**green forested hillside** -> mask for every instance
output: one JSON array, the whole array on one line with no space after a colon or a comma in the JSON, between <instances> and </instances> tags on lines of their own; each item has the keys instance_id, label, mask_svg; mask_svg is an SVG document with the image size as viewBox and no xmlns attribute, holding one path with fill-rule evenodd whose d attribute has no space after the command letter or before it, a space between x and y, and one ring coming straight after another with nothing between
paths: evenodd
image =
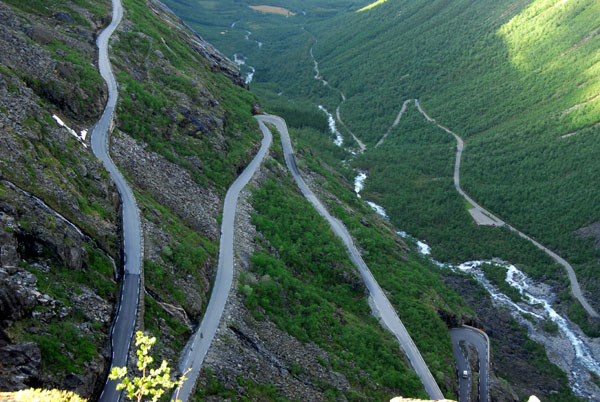
<instances>
[{"instance_id":1,"label":"green forested hillside","mask_svg":"<svg viewBox=\"0 0 600 402\"><path fill-rule=\"evenodd\" d=\"M343 17L361 26L361 30L352 29L350 23L340 23L335 31L320 24L314 28L320 40L314 51L324 75L332 85L344 91L349 100L340 106L345 122L365 140L374 143L389 126L404 99L417 96L430 115L467 139L462 168L463 187L476 199L507 220L551 247L570 261L591 291L597 286L598 254L591 239L576 238L573 232L600 219L598 175L598 124L600 120L600 77L596 72L600 66L598 27L599 3L592 1L565 2L535 1L525 5L515 2L413 2L390 1L369 11Z\"/></svg>"},{"instance_id":2,"label":"green forested hillside","mask_svg":"<svg viewBox=\"0 0 600 402\"><path fill-rule=\"evenodd\" d=\"M392 0L362 12L349 12L325 19L271 16L271 24L254 24L260 16L248 21L242 20L265 44L247 48L248 40L230 41L223 34L220 40L231 49L241 49L258 71L250 87L270 105L281 105L283 101L301 99L326 106L332 113L339 104L342 118L349 128L368 144L374 145L391 124L405 99L418 98L431 116L467 139L461 172L464 189L489 209L554 250L571 262L590 293L597 287L598 251L593 245L593 239L576 237L573 232L600 220L600 195L598 158L600 154L597 135L600 121L599 26L600 5L593 1L500 1L496 2ZM367 195L372 189L370 181L378 181L380 192L394 175L379 177L374 171L367 182ZM311 47L327 86L314 79L314 65L309 53ZM348 98L342 104L339 91ZM395 175L402 177L404 171L398 170ZM461 238L463 232L453 232ZM481 256L477 251L471 257Z\"/></svg>"},{"instance_id":3,"label":"green forested hillside","mask_svg":"<svg viewBox=\"0 0 600 402\"><path fill-rule=\"evenodd\" d=\"M419 2L392 1L358 15L360 25L365 28L359 32L348 30L348 24L339 24L346 32L319 31L324 37L315 49L316 58L321 60L323 73L333 85L345 91L349 99L341 108L346 122L367 140L373 142L387 129L402 101L409 97L418 97L431 115L467 139L462 172L465 189L490 209L546 243L577 265L579 272L590 278L598 267L591 241L575 239L572 232L599 219L598 189L598 166L594 161L600 156L597 136L600 119L600 94L598 18L600 5L593 1L564 2L535 1L524 7L515 2L429 2L425 8L417 8Z\"/></svg>"}]
</instances>

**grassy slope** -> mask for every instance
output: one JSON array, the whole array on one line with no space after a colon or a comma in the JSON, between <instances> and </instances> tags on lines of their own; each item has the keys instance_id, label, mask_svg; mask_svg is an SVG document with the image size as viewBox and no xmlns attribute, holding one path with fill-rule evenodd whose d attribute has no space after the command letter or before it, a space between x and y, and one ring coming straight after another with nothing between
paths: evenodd
<instances>
[{"instance_id":1,"label":"grassy slope","mask_svg":"<svg viewBox=\"0 0 600 402\"><path fill-rule=\"evenodd\" d=\"M312 129L292 130L292 134L297 137L296 149L301 149L302 157L298 163L300 167L305 167L318 174L316 182L323 190L321 198L328 206L332 214L344 222L362 250L365 261L380 284L388 293L390 300L409 331L433 374L443 389L453 382L454 371L453 361L446 326L440 317L456 317L460 320L472 315L460 297L444 286L430 266L413 255L407 255L401 246L402 242L388 225L384 224L372 210L356 197L347 181L336 171L331 169L325 161L330 160L335 161L340 149L331 143L323 143L324 133L317 137Z\"/></svg>"},{"instance_id":2,"label":"grassy slope","mask_svg":"<svg viewBox=\"0 0 600 402\"><path fill-rule=\"evenodd\" d=\"M294 191L292 183L282 184L272 179L254 193L253 204L257 211L253 221L269 242L278 252L280 258L264 253L258 253L253 257L251 270L258 278L268 276L272 280L262 280L251 284L252 291L245 301L247 306L257 315L263 311L282 328L302 342L313 342L332 353L331 363L336 370L344 373L352 385L353 391L347 396L353 399L386 399L391 390L410 395L422 395L420 382L408 367L393 337L388 333L382 332L376 319L371 316L363 288L355 285L356 279L346 271L354 269L345 252L342 244L330 231L327 224L302 197ZM374 387L373 380L382 385L387 392ZM371 381L365 381L363 371L369 374Z\"/></svg>"}]
</instances>

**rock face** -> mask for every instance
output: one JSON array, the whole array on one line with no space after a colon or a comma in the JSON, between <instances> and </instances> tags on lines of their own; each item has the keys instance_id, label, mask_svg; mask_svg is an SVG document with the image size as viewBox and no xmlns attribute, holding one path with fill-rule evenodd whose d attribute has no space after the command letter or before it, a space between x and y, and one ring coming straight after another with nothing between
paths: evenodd
<instances>
[{"instance_id":1,"label":"rock face","mask_svg":"<svg viewBox=\"0 0 600 402\"><path fill-rule=\"evenodd\" d=\"M107 369L108 335L116 297L115 268L110 260L119 260L119 197L110 179L85 142L81 142L52 118L56 115L76 132L90 128L102 112L106 98L106 89L96 69L96 50L94 39L103 23L91 12L68 0L58 5L48 3L38 11L27 1L11 6L0 1L0 329L0 390L11 390L34 386L71 389L87 397L93 397L103 384Z\"/></svg>"},{"instance_id":2,"label":"rock face","mask_svg":"<svg viewBox=\"0 0 600 402\"><path fill-rule=\"evenodd\" d=\"M595 222L574 232L575 237L592 237L595 241L595 248L600 250L600 220L599 222Z\"/></svg>"},{"instance_id":3,"label":"rock face","mask_svg":"<svg viewBox=\"0 0 600 402\"><path fill-rule=\"evenodd\" d=\"M39 386L41 378L41 353L36 343L32 342L24 342L17 344L7 344L0 346L0 361L4 362L0 368L0 388L16 390ZM2 337L7 339L6 335L2 333Z\"/></svg>"},{"instance_id":4,"label":"rock face","mask_svg":"<svg viewBox=\"0 0 600 402\"><path fill-rule=\"evenodd\" d=\"M111 147L111 153L114 159L135 178L135 184L141 188L153 191L154 199L172 211L194 230L204 234L213 239L218 239L218 224L216 218L220 210L221 199L211 188L202 188L195 183L187 170L167 160L159 154L147 151L146 147L137 143L134 139L123 133L118 133L112 136Z\"/></svg>"},{"instance_id":5,"label":"rock face","mask_svg":"<svg viewBox=\"0 0 600 402\"><path fill-rule=\"evenodd\" d=\"M89 80L86 74L89 66L76 62L57 61L68 54L94 59L96 51L93 41L94 31L72 26L74 19L69 15L62 12L57 13L56 21L51 21L36 18L30 23L15 14L11 8L0 2L0 63L25 78L26 83L37 95L53 104L70 116L89 119L98 116L102 111L106 98L106 91L100 80ZM62 23L60 29L55 29L54 22ZM45 46L62 42L64 46ZM90 20L93 30L96 25L94 21ZM75 37L68 35L68 33L76 33Z\"/></svg>"},{"instance_id":6,"label":"rock face","mask_svg":"<svg viewBox=\"0 0 600 402\"><path fill-rule=\"evenodd\" d=\"M37 199L7 181L0 181L0 249L2 257L0 269L0 379L0 389L14 390L37 386L52 386L75 390L82 395L91 396L103 382L103 375L107 367L105 347L112 314L115 287L112 265L104 275L94 271L100 267L94 261L101 253L92 241L71 223ZM83 373L79 375L63 369L46 369L42 376L42 366L57 366L51 351L69 356L76 360L81 359ZM82 356L83 351L61 343L64 335L52 331L71 333L70 342L88 342L92 339L97 339L98 345L89 344L103 353L96 355ZM92 276L107 289L96 286L90 287L77 282L77 274ZM37 344L44 339L48 340L42 349ZM97 292L103 292L104 299Z\"/></svg>"}]
</instances>

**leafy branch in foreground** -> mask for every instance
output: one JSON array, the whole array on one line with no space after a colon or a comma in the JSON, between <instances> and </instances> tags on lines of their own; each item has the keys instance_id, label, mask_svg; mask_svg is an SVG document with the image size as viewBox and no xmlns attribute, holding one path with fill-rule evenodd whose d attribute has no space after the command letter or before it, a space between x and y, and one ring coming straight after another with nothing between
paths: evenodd
<instances>
[{"instance_id":1,"label":"leafy branch in foreground","mask_svg":"<svg viewBox=\"0 0 600 402\"><path fill-rule=\"evenodd\" d=\"M182 385L186 381L185 373L176 381L171 381L170 376L170 369L167 362L164 359L158 369L152 369L148 367L154 360L149 354L151 347L156 342L156 338L146 336L140 331L136 331L136 343L138 360L137 364L138 370L142 372L141 377L134 377L132 380L127 377L127 367L114 367L109 375L109 379L113 380L124 379L117 386L117 390L125 389L129 399L141 402L143 397L151 395L151 402L157 402L166 391L178 387L176 401L180 402L177 398Z\"/></svg>"}]
</instances>

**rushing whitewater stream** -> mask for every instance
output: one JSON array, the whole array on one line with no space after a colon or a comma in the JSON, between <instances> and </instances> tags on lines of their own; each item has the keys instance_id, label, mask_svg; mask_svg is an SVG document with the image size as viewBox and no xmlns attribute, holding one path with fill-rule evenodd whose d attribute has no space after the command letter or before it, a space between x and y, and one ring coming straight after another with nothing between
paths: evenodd
<instances>
[{"instance_id":1,"label":"rushing whitewater stream","mask_svg":"<svg viewBox=\"0 0 600 402\"><path fill-rule=\"evenodd\" d=\"M596 401L600 400L600 390L592 381L590 372L600 377L600 341L587 337L579 328L557 312L552 306L552 302L557 298L548 285L536 283L514 265L500 260L482 260L465 262L459 265L454 265L437 261L430 256L431 250L427 244L413 238L405 232L399 231L400 236L414 240L420 253L437 266L459 272L465 272L471 274L489 293L495 306L507 308L515 319L523 325L527 326L530 337L544 346L551 361L563 369L567 374L572 388L576 395ZM507 270L506 282L520 293L523 301L517 303L500 291L486 279L481 268L483 264L491 264ZM559 331L555 334L550 334L542 330L540 324L548 319L557 325ZM531 317L538 322L530 322Z\"/></svg>"},{"instance_id":2,"label":"rushing whitewater stream","mask_svg":"<svg viewBox=\"0 0 600 402\"><path fill-rule=\"evenodd\" d=\"M252 82L255 72L256 71L254 67L246 64L246 56L239 56L238 53L234 53L233 58L234 56L234 63L241 69L242 65L246 65L248 70L246 73L244 80L245 83L248 84ZM252 32L247 30L244 36L245 40L251 41L250 37L252 34ZM257 40L254 40L259 48L262 48L263 43ZM240 20L236 20L230 25L233 29Z\"/></svg>"},{"instance_id":3,"label":"rushing whitewater stream","mask_svg":"<svg viewBox=\"0 0 600 402\"><path fill-rule=\"evenodd\" d=\"M361 170L354 180L354 190L357 196L362 199L360 192L364 187L364 183L367 177L367 172ZM371 201L365 201L373 210L384 218L388 218L388 217L384 208Z\"/></svg>"},{"instance_id":4,"label":"rushing whitewater stream","mask_svg":"<svg viewBox=\"0 0 600 402\"><path fill-rule=\"evenodd\" d=\"M340 132L337 130L335 120L332 114L325 109L322 105L318 105L318 108L326 114L328 118L328 123L331 134L335 134L336 138L333 143L338 146L342 146L343 142L343 138Z\"/></svg>"},{"instance_id":5,"label":"rushing whitewater stream","mask_svg":"<svg viewBox=\"0 0 600 402\"><path fill-rule=\"evenodd\" d=\"M243 56L240 58L237 53L234 53L234 62L241 70L241 66L246 64L246 57ZM244 80L246 84L249 84L252 80L255 72L255 68L249 65L247 66L249 70L246 75L245 80Z\"/></svg>"},{"instance_id":6,"label":"rushing whitewater stream","mask_svg":"<svg viewBox=\"0 0 600 402\"><path fill-rule=\"evenodd\" d=\"M600 389L593 383L590 372L600 377L600 340L589 338L575 325L556 311L551 305L558 297L547 285L536 283L514 265L498 259L470 261L457 265L439 262L431 257L431 247L424 242L416 239L403 231L398 231L399 236L414 242L420 254L427 258L434 264L442 268L471 274L488 292L495 306L507 308L515 319L520 323L527 326L529 336L544 346L551 361L566 372L571 386L576 395L594 401L600 401ZM506 282L520 293L523 301L515 302L486 279L481 266L485 264L490 264L507 270ZM367 171L359 171L354 180L354 190L359 199L367 176ZM541 324L548 320L557 325L558 332L550 335L541 328ZM368 205L380 215L387 218L384 208L367 200Z\"/></svg>"}]
</instances>

